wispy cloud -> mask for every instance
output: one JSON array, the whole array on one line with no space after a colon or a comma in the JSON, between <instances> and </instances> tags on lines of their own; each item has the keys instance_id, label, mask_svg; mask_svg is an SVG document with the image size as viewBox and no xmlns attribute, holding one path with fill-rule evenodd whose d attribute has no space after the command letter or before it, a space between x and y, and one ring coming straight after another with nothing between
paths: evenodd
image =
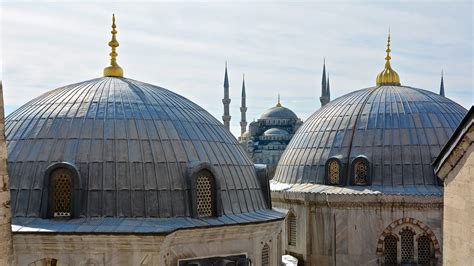
<instances>
[{"instance_id":1,"label":"wispy cloud","mask_svg":"<svg viewBox=\"0 0 474 266\"><path fill-rule=\"evenodd\" d=\"M259 117L264 110L274 105L279 92L282 96L283 104L291 108L304 119L319 108L320 77L323 57L326 57L331 78L332 96L337 97L356 89L373 86L376 74L383 68L387 28L391 26L392 36L393 66L399 72L403 84L438 92L440 70L444 69L447 95L467 108L474 103L473 86L472 1L451 1L427 2L423 1L371 2L362 1L346 2L312 2L174 2L104 3L82 2L32 4L27 2L2 2L1 11L2 77L5 88L5 101L8 112L44 92L63 85L100 76L103 68L107 63L111 12L116 12L119 34L119 62L125 70L125 76L168 88L196 102L220 119L224 61L228 60L231 85L233 133L238 133L239 108L242 73L246 74L249 121Z\"/></svg>"}]
</instances>

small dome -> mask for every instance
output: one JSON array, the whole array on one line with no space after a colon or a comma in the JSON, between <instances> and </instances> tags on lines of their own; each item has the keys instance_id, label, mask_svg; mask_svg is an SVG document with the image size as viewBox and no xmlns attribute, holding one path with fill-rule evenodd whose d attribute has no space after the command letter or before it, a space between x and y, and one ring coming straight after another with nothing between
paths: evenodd
<instances>
[{"instance_id":1,"label":"small dome","mask_svg":"<svg viewBox=\"0 0 474 266\"><path fill-rule=\"evenodd\" d=\"M251 136L249 131L247 131L243 133L242 136L243 138L247 138Z\"/></svg>"},{"instance_id":2,"label":"small dome","mask_svg":"<svg viewBox=\"0 0 474 266\"><path fill-rule=\"evenodd\" d=\"M286 131L282 129L274 128L273 128L266 130L264 133L265 136L279 136L288 135L290 134Z\"/></svg>"},{"instance_id":3,"label":"small dome","mask_svg":"<svg viewBox=\"0 0 474 266\"><path fill-rule=\"evenodd\" d=\"M260 119L298 119L298 118L294 112L287 108L282 106L276 106L271 108L266 111L261 115Z\"/></svg>"}]
</instances>

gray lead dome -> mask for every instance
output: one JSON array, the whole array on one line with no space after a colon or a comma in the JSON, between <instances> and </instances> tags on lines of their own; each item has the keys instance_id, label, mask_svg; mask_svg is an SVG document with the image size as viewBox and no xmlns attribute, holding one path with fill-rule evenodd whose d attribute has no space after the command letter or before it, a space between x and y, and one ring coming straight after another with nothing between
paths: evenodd
<instances>
[{"instance_id":1,"label":"gray lead dome","mask_svg":"<svg viewBox=\"0 0 474 266\"><path fill-rule=\"evenodd\" d=\"M79 198L78 217L167 217L188 216L192 214L188 172L191 166L199 162L209 165L215 174L216 183L220 183L218 213L225 215L252 212L267 208L262 190L252 163L235 139L215 118L199 106L183 97L159 87L125 78L104 77L59 88L46 93L24 105L6 118L6 134L8 150L8 163L11 187L13 217L40 217L45 207L45 187L44 182L46 170L54 162L62 162L76 168L80 176L79 183L74 187L73 196Z\"/></svg>"},{"instance_id":2,"label":"gray lead dome","mask_svg":"<svg viewBox=\"0 0 474 266\"><path fill-rule=\"evenodd\" d=\"M317 111L302 125L293 138L279 161L274 179L276 183L295 184L327 184L325 166L329 158L339 159L342 165L342 186L350 186L351 164L356 157L361 156L368 159L370 180L369 185L360 187L392 193L398 191L402 193L409 187L417 189L416 193L425 193L434 188L426 189L438 185L431 163L438 154L467 111L461 106L449 99L425 90L404 86L377 86L353 92L336 99ZM337 188L333 191L343 191Z\"/></svg>"}]
</instances>

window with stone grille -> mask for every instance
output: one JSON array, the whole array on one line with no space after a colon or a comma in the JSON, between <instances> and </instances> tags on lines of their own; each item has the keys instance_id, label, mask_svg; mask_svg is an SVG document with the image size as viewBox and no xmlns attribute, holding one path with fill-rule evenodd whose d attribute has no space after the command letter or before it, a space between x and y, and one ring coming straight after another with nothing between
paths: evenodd
<instances>
[{"instance_id":1,"label":"window with stone grille","mask_svg":"<svg viewBox=\"0 0 474 266\"><path fill-rule=\"evenodd\" d=\"M269 266L270 264L270 248L268 244L267 243L263 246L262 251L262 266Z\"/></svg>"},{"instance_id":2,"label":"window with stone grille","mask_svg":"<svg viewBox=\"0 0 474 266\"><path fill-rule=\"evenodd\" d=\"M196 180L196 197L197 217L211 217L215 215L215 190L214 179L212 175L209 171L202 171L198 176Z\"/></svg>"},{"instance_id":3,"label":"window with stone grille","mask_svg":"<svg viewBox=\"0 0 474 266\"><path fill-rule=\"evenodd\" d=\"M384 261L385 265L396 265L397 263L397 238L393 235L388 235L384 240Z\"/></svg>"},{"instance_id":4,"label":"window with stone grille","mask_svg":"<svg viewBox=\"0 0 474 266\"><path fill-rule=\"evenodd\" d=\"M359 159L354 165L354 183L357 185L367 185L368 183L368 174L369 168L367 162Z\"/></svg>"},{"instance_id":5,"label":"window with stone grille","mask_svg":"<svg viewBox=\"0 0 474 266\"><path fill-rule=\"evenodd\" d=\"M327 168L327 172L328 180L329 184L334 185L338 185L340 180L340 167L339 163L335 160L330 160L328 163Z\"/></svg>"},{"instance_id":6,"label":"window with stone grille","mask_svg":"<svg viewBox=\"0 0 474 266\"><path fill-rule=\"evenodd\" d=\"M62 218L71 217L72 209L72 181L71 172L67 169L61 168L54 171L51 175L50 185L52 196L52 207L53 217L58 218Z\"/></svg>"},{"instance_id":7,"label":"window with stone grille","mask_svg":"<svg viewBox=\"0 0 474 266\"><path fill-rule=\"evenodd\" d=\"M427 265L425 264L430 264L431 260L433 256L433 247L431 239L425 235L423 235L418 238L418 264Z\"/></svg>"},{"instance_id":8,"label":"window with stone grille","mask_svg":"<svg viewBox=\"0 0 474 266\"><path fill-rule=\"evenodd\" d=\"M292 213L294 212L290 212L288 216L288 222L287 226L288 234L288 244L291 246L296 246L297 240L297 229L296 216Z\"/></svg>"},{"instance_id":9,"label":"window with stone grille","mask_svg":"<svg viewBox=\"0 0 474 266\"><path fill-rule=\"evenodd\" d=\"M405 228L400 232L401 244L401 263L413 263L414 257L414 232L409 228Z\"/></svg>"}]
</instances>

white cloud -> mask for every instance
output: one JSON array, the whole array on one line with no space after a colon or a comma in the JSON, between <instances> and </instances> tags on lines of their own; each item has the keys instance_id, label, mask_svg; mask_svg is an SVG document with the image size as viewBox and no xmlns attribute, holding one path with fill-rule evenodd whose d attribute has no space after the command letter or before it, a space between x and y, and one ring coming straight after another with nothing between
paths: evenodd
<instances>
[{"instance_id":1,"label":"white cloud","mask_svg":"<svg viewBox=\"0 0 474 266\"><path fill-rule=\"evenodd\" d=\"M125 70L126 76L168 88L198 103L220 119L224 60L228 60L231 85L233 133L238 134L239 109L242 73L246 74L247 95L249 108L248 119L258 118L264 110L274 105L277 93L281 93L283 103L304 119L319 107L320 77L323 57L327 58L333 98L364 87L373 86L376 74L383 68L387 26L392 28L393 65L401 77L402 83L435 91L439 88L439 72L445 69L446 95L468 108L474 101L473 89L472 2L441 1L432 3L407 1L377 3L360 1L352 2L266 2L262 3L242 2L180 2L98 3L88 2L58 3L50 2L41 4L2 2L1 11L2 77L5 87L5 102L10 108L17 107L43 92L67 84L100 76L103 68L107 63L111 12L117 15L119 50L119 62Z\"/></svg>"}]
</instances>

